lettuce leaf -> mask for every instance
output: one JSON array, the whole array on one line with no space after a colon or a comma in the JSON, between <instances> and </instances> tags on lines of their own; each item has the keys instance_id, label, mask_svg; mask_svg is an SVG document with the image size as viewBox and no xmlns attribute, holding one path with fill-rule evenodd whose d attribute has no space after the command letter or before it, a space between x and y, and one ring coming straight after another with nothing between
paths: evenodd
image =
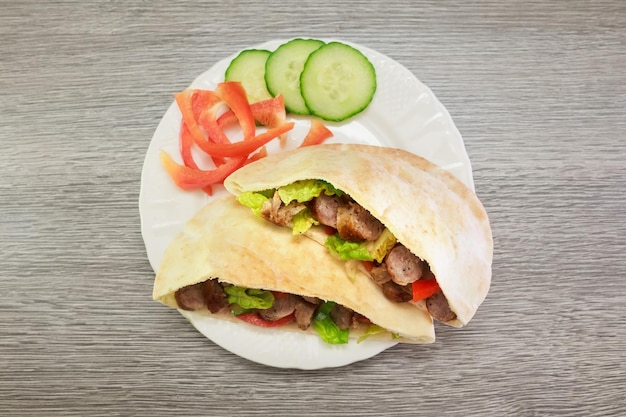
<instances>
[{"instance_id":1,"label":"lettuce leaf","mask_svg":"<svg viewBox=\"0 0 626 417\"><path fill-rule=\"evenodd\" d=\"M371 324L365 330L363 335L358 338L357 343L358 344L362 342L372 335L378 334L386 332L386 330L382 327L375 324Z\"/></svg>"},{"instance_id":2,"label":"lettuce leaf","mask_svg":"<svg viewBox=\"0 0 626 417\"><path fill-rule=\"evenodd\" d=\"M252 210L258 217L259 215L264 202L268 200L268 197L261 192L245 192L237 197L237 200L243 205L252 209Z\"/></svg>"},{"instance_id":3,"label":"lettuce leaf","mask_svg":"<svg viewBox=\"0 0 626 417\"><path fill-rule=\"evenodd\" d=\"M268 309L273 305L274 299L273 294L269 291L257 289L252 289L236 286L229 286L224 288L224 290L228 296L227 300L231 304L236 304L245 309Z\"/></svg>"},{"instance_id":4,"label":"lettuce leaf","mask_svg":"<svg viewBox=\"0 0 626 417\"><path fill-rule=\"evenodd\" d=\"M308 209L304 209L296 214L292 219L293 228L292 231L293 235L295 235L303 233L310 229L314 225L319 225L319 221L315 220Z\"/></svg>"},{"instance_id":5,"label":"lettuce leaf","mask_svg":"<svg viewBox=\"0 0 626 417\"><path fill-rule=\"evenodd\" d=\"M370 242L366 244L367 249L374 260L375 260L379 263L381 263L389 251L393 248L397 241L394 235L393 235L386 227L376 241Z\"/></svg>"},{"instance_id":6,"label":"lettuce leaf","mask_svg":"<svg viewBox=\"0 0 626 417\"><path fill-rule=\"evenodd\" d=\"M312 325L324 342L331 344L347 344L349 339L349 329L341 330L332 319L329 314L335 304L334 302L324 302L319 309L312 323Z\"/></svg>"},{"instance_id":7,"label":"lettuce leaf","mask_svg":"<svg viewBox=\"0 0 626 417\"><path fill-rule=\"evenodd\" d=\"M307 202L318 196L323 192L327 195L336 195L340 196L344 193L337 189L329 183L321 180L311 179L313 180L301 180L278 188L279 195L284 204L288 204L292 201L295 200L299 202Z\"/></svg>"},{"instance_id":8,"label":"lettuce leaf","mask_svg":"<svg viewBox=\"0 0 626 417\"><path fill-rule=\"evenodd\" d=\"M372 261L373 258L367 247L367 243L359 243L346 241L337 234L330 236L326 239L325 244L326 248L339 255L340 259L345 260L353 259L365 261Z\"/></svg>"}]
</instances>

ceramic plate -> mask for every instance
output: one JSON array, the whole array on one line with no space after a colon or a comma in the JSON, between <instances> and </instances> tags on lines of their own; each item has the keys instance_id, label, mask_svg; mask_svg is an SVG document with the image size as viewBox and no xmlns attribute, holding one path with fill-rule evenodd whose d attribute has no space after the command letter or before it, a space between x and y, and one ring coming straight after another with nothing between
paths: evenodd
<instances>
[{"instance_id":1,"label":"ceramic plate","mask_svg":"<svg viewBox=\"0 0 626 417\"><path fill-rule=\"evenodd\" d=\"M472 171L462 138L448 112L428 87L422 83L406 68L392 59L367 47L350 43L367 56L374 66L377 74L377 90L369 108L353 118L343 123L326 123L335 136L327 142L358 143L400 148L424 157L448 170L473 189ZM196 313L180 311L196 329L215 343L235 354L255 362L275 367L309 369L341 366L369 358L392 346L396 342L365 341L359 344L352 340L348 345L336 346L325 344L316 336L254 327L250 325L219 320ZM180 162L178 147L178 137L181 121L181 115L174 101L161 120L150 143L143 165L139 203L142 233L151 267L156 271L166 248L188 219L213 198L227 193L221 186L211 198L203 192L185 192L175 186L160 164L159 151L164 149ZM227 66L237 53L216 64L194 80L190 88L213 89L222 81ZM305 117L289 118L296 123L290 134L285 149L292 149L300 143L308 130L310 121ZM287 40L273 40L251 48L273 50ZM282 151L274 142L268 148L268 152L273 153ZM201 166L210 162L199 160Z\"/></svg>"}]
</instances>

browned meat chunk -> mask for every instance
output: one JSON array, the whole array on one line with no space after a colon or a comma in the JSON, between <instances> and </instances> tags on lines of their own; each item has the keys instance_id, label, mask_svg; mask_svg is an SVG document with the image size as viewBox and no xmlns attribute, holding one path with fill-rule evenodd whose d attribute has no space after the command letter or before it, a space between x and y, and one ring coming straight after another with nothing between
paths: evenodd
<instances>
[{"instance_id":1,"label":"browned meat chunk","mask_svg":"<svg viewBox=\"0 0 626 417\"><path fill-rule=\"evenodd\" d=\"M403 286L399 285L392 281L388 281L382 285L382 291L386 298L394 302L398 303L407 302L412 300L412 289L410 284Z\"/></svg>"},{"instance_id":2,"label":"browned meat chunk","mask_svg":"<svg viewBox=\"0 0 626 417\"><path fill-rule=\"evenodd\" d=\"M385 264L381 264L381 265L373 267L370 272L370 275L372 279L376 284L381 285L391 280L391 277L388 272Z\"/></svg>"},{"instance_id":3,"label":"browned meat chunk","mask_svg":"<svg viewBox=\"0 0 626 417\"><path fill-rule=\"evenodd\" d=\"M396 245L385 258L385 262L387 270L393 281L400 285L406 285L418 280L422 277L422 272L426 263L412 253L403 245Z\"/></svg>"},{"instance_id":4,"label":"browned meat chunk","mask_svg":"<svg viewBox=\"0 0 626 417\"><path fill-rule=\"evenodd\" d=\"M258 312L259 316L265 320L270 321L275 321L287 316L293 313L295 309L296 300L296 296L289 294L284 294L279 297L275 297L273 305L268 309L259 310Z\"/></svg>"},{"instance_id":5,"label":"browned meat chunk","mask_svg":"<svg viewBox=\"0 0 626 417\"><path fill-rule=\"evenodd\" d=\"M456 315L450 308L449 304L442 291L439 292L430 297L426 299L426 305L429 312L432 317L441 322L447 322L455 319Z\"/></svg>"},{"instance_id":6,"label":"browned meat chunk","mask_svg":"<svg viewBox=\"0 0 626 417\"><path fill-rule=\"evenodd\" d=\"M335 196L328 196L322 193L311 201L310 206L311 213L314 218L322 224L337 229L337 216L338 208L342 203L339 197Z\"/></svg>"},{"instance_id":7,"label":"browned meat chunk","mask_svg":"<svg viewBox=\"0 0 626 417\"><path fill-rule=\"evenodd\" d=\"M309 327L311 323L317 306L304 300L303 298L299 298L295 304L295 317L297 325L300 329L305 330Z\"/></svg>"},{"instance_id":8,"label":"browned meat chunk","mask_svg":"<svg viewBox=\"0 0 626 417\"><path fill-rule=\"evenodd\" d=\"M319 298L315 297L302 296L303 299L309 303L310 303L317 306L318 305L322 302L321 301Z\"/></svg>"},{"instance_id":9,"label":"browned meat chunk","mask_svg":"<svg viewBox=\"0 0 626 417\"><path fill-rule=\"evenodd\" d=\"M384 225L368 211L359 205L353 202L338 206L337 217L337 229L340 236L347 241L356 242L371 241L377 239L384 230Z\"/></svg>"},{"instance_id":10,"label":"browned meat chunk","mask_svg":"<svg viewBox=\"0 0 626 417\"><path fill-rule=\"evenodd\" d=\"M346 307L336 304L329 313L331 317L335 323L339 328L339 329L344 330L348 329L352 326L353 322L353 318L354 312Z\"/></svg>"},{"instance_id":11,"label":"browned meat chunk","mask_svg":"<svg viewBox=\"0 0 626 417\"><path fill-rule=\"evenodd\" d=\"M283 227L290 226L293 218L295 215L306 208L305 204L294 201L285 206L279 196L278 192L275 192L272 198L268 199L263 205L260 212L261 216L275 224Z\"/></svg>"},{"instance_id":12,"label":"browned meat chunk","mask_svg":"<svg viewBox=\"0 0 626 417\"><path fill-rule=\"evenodd\" d=\"M175 299L177 304L179 308L189 311L193 311L202 309L206 307L206 303L203 292L204 283L198 283L198 284L187 286L182 288L175 292Z\"/></svg>"},{"instance_id":13,"label":"browned meat chunk","mask_svg":"<svg viewBox=\"0 0 626 417\"><path fill-rule=\"evenodd\" d=\"M212 312L210 313L216 313L228 306L227 296L222 287L220 283L216 279L212 279L205 282L203 292L207 308Z\"/></svg>"}]
</instances>

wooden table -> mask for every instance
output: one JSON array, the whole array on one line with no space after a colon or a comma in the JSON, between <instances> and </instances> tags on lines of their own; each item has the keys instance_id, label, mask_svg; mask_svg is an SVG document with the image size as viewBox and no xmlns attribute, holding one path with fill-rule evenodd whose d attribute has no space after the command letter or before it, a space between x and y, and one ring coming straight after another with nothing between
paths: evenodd
<instances>
[{"instance_id":1,"label":"wooden table","mask_svg":"<svg viewBox=\"0 0 626 417\"><path fill-rule=\"evenodd\" d=\"M626 255L626 41L626 4L622 1L431 2L377 1L353 3L285 1L271 5L262 1L200 3L155 1L26 2L5 0L0 7L0 290L0 414L4 416L339 415L379 416L445 415L464 416L623 415L626 386ZM270 368L235 356L200 335L179 314L151 300L153 273L145 253L137 204L143 159L150 140L173 95L216 61L261 41L298 36L340 38L376 49L403 64L431 88L451 114L463 136L473 166L476 190L490 214L495 244L492 288L473 321L462 331L437 326L438 342L424 346L398 345L373 358L344 367L311 371Z\"/></svg>"}]
</instances>

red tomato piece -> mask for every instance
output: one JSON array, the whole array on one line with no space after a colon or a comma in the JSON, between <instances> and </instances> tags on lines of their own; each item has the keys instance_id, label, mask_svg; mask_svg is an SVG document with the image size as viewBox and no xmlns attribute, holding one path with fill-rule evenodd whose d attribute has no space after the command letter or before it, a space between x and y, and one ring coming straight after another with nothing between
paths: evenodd
<instances>
[{"instance_id":1,"label":"red tomato piece","mask_svg":"<svg viewBox=\"0 0 626 417\"><path fill-rule=\"evenodd\" d=\"M290 323L294 321L295 317L294 313L282 318L275 321L268 321L263 319L253 312L237 315L236 317L250 324L262 327L277 327L285 325Z\"/></svg>"}]
</instances>

